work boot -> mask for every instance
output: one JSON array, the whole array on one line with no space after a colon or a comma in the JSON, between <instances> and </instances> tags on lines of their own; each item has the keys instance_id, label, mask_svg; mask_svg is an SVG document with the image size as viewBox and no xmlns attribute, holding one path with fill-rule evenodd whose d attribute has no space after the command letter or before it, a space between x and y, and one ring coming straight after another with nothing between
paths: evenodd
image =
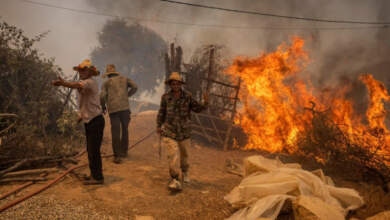
<instances>
[{"instance_id":1,"label":"work boot","mask_svg":"<svg viewBox=\"0 0 390 220\"><path fill-rule=\"evenodd\" d=\"M84 180L83 183L85 185L100 185L104 183L104 179L97 180L93 178L88 179L90 180Z\"/></svg>"},{"instance_id":2,"label":"work boot","mask_svg":"<svg viewBox=\"0 0 390 220\"><path fill-rule=\"evenodd\" d=\"M123 158L128 158L128 153L127 152L123 154L120 156Z\"/></svg>"},{"instance_id":3,"label":"work boot","mask_svg":"<svg viewBox=\"0 0 390 220\"><path fill-rule=\"evenodd\" d=\"M120 157L114 157L113 162L117 164L120 164L122 161Z\"/></svg>"},{"instance_id":4,"label":"work boot","mask_svg":"<svg viewBox=\"0 0 390 220\"><path fill-rule=\"evenodd\" d=\"M82 174L81 173L80 178L83 182L84 181L92 179L92 177L90 175Z\"/></svg>"},{"instance_id":5,"label":"work boot","mask_svg":"<svg viewBox=\"0 0 390 220\"><path fill-rule=\"evenodd\" d=\"M168 187L168 189L172 191L181 191L182 189L181 183L175 178L171 178L173 179L169 182Z\"/></svg>"},{"instance_id":6,"label":"work boot","mask_svg":"<svg viewBox=\"0 0 390 220\"><path fill-rule=\"evenodd\" d=\"M190 183L191 180L190 179L187 172L183 172L182 176L183 174L183 182L186 183Z\"/></svg>"}]
</instances>

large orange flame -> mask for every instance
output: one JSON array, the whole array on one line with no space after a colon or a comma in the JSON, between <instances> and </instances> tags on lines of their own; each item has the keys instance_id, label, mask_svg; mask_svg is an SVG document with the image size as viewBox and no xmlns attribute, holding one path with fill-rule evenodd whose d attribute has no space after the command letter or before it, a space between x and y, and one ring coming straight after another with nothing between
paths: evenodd
<instances>
[{"instance_id":1,"label":"large orange flame","mask_svg":"<svg viewBox=\"0 0 390 220\"><path fill-rule=\"evenodd\" d=\"M381 146L381 151L389 151L383 144L378 142L378 135L386 136L388 131L384 121L386 116L383 101L388 101L390 97L382 83L375 80L370 74L362 75L359 79L366 85L369 95L369 106L366 113L366 119L369 123L363 123L363 118L354 112L352 101L347 99L346 95L349 90L348 86L337 87L326 91L316 90L307 79L303 80L299 75L309 61L308 55L303 49L304 43L302 39L295 37L290 46L283 44L275 51L255 58L248 58L240 57L236 58L231 66L227 69L226 73L235 76L239 76L243 82L240 92L240 99L242 103L236 121L248 136L248 142L245 149L260 149L272 152L279 152L283 151L292 152L297 151L297 135L308 128L313 116L312 111L315 105L315 109L326 109L331 107L331 116L334 123L340 125L340 128L347 132L352 140L355 135L365 135L365 139L373 146ZM386 143L390 143L390 138L385 138Z\"/></svg>"}]
</instances>

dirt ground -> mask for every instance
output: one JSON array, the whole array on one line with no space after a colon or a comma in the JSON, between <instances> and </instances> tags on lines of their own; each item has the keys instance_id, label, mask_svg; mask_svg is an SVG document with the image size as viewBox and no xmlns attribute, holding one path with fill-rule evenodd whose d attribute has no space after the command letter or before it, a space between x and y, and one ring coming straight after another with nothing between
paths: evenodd
<instances>
[{"instance_id":1,"label":"dirt ground","mask_svg":"<svg viewBox=\"0 0 390 220\"><path fill-rule=\"evenodd\" d=\"M226 173L224 169L226 158L232 159L238 162L243 158L254 153L235 151L225 152L193 143L189 151L190 174L191 182L185 185L182 193L172 194L166 189L169 178L165 152L163 150L161 161L159 157L158 148L159 139L157 135L153 135L129 151L129 158L125 159L122 164L113 164L112 157L103 159L103 171L105 178L105 183L101 186L84 186L78 179L71 175L67 176L64 180L45 191L41 195L60 200L68 201L75 206L89 204L88 208L93 208L95 212L110 216L114 219L133 219L137 216L152 216L157 219L222 219L230 215L232 210L227 202L222 199L230 190L240 182L241 178L235 175ZM145 112L132 118L130 125L130 145L134 143L154 130L156 116L155 112ZM109 119L106 118L106 124L102 149L102 155L112 154L110 127ZM16 186L0 186L0 193L5 192ZM90 174L88 168L81 168L76 173ZM20 195L34 189L42 184L37 185L21 192ZM86 162L85 153L81 158L80 164ZM11 208L5 212L13 212Z\"/></svg>"},{"instance_id":2,"label":"dirt ground","mask_svg":"<svg viewBox=\"0 0 390 220\"><path fill-rule=\"evenodd\" d=\"M152 216L156 219L223 219L231 215L234 211L223 197L241 182L241 177L225 172L225 164L227 159L240 163L242 159L257 152L245 152L236 150L226 152L209 146L207 147L196 143L189 149L190 177L192 181L184 186L183 192L175 194L170 193L167 189L167 184L169 180L168 169L164 150L160 161L158 150L158 136L154 134L129 152L129 157L121 164L114 164L111 158L103 158L103 171L105 178L104 186L84 186L75 176L69 175L62 181L40 194L39 198L50 198L52 203L59 201L71 204L71 208L66 209L63 217L51 217L46 212L50 212L50 209L43 209L43 205L32 205L35 212L40 210L40 219L134 219L138 216ZM361 194L368 203L365 207L355 212L352 216L363 219L376 213L390 208L390 196L384 192L380 187L363 183L357 183L345 181L341 178L335 178L336 185L354 188ZM145 136L155 129L156 112L145 112L132 118L130 129L130 144L134 144L138 140ZM27 210L23 210L24 202L0 214L0 219L16 219L24 213L31 212L31 205ZM102 155L108 155L112 153L109 121L106 117L106 124L102 150ZM76 212L78 206L94 214L87 217L72 217L72 212ZM37 184L17 194L17 198L42 185L43 184ZM17 185L0 185L0 194L8 191ZM81 168L76 173L90 174L87 168ZM86 154L81 157L80 163L86 163ZM36 215L24 219L38 219ZM23 212L17 216L15 212ZM6 201L1 201L1 206ZM41 204L33 200L35 204Z\"/></svg>"}]
</instances>

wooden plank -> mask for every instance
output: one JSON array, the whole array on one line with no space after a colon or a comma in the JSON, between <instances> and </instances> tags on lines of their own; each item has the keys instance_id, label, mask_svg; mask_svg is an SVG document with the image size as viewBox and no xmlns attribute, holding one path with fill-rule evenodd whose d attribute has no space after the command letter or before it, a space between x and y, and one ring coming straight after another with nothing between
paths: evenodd
<instances>
[{"instance_id":1,"label":"wooden plank","mask_svg":"<svg viewBox=\"0 0 390 220\"><path fill-rule=\"evenodd\" d=\"M208 141L210 142L214 141L215 142L218 144L224 145L222 144L224 143L221 143L219 139L214 137L209 137L210 140ZM192 130L192 133L195 134L199 135L203 137L204 137L203 133L195 130ZM210 141L211 140L213 141Z\"/></svg>"},{"instance_id":2,"label":"wooden plank","mask_svg":"<svg viewBox=\"0 0 390 220\"><path fill-rule=\"evenodd\" d=\"M223 143L223 139L222 138L220 135L219 130L217 128L215 123L213 119L209 118L209 119L211 122L215 132L216 132L217 136L221 143Z\"/></svg>"},{"instance_id":3,"label":"wooden plank","mask_svg":"<svg viewBox=\"0 0 390 220\"><path fill-rule=\"evenodd\" d=\"M217 132L222 134L226 133L226 131L216 130L212 128L205 127L201 127L201 126L195 124L191 124L191 127L202 129L202 128L209 131L213 131L217 133Z\"/></svg>"},{"instance_id":4,"label":"wooden plank","mask_svg":"<svg viewBox=\"0 0 390 220\"><path fill-rule=\"evenodd\" d=\"M230 118L229 120L218 117L210 114L200 113L195 113L200 116L201 116L215 119L223 121L229 121L230 123Z\"/></svg>"},{"instance_id":5,"label":"wooden plank","mask_svg":"<svg viewBox=\"0 0 390 220\"><path fill-rule=\"evenodd\" d=\"M209 108L212 108L226 111L231 112L235 111L233 110L235 109L231 109L217 106L209 106Z\"/></svg>"},{"instance_id":6,"label":"wooden plank","mask_svg":"<svg viewBox=\"0 0 390 220\"><path fill-rule=\"evenodd\" d=\"M2 184L14 182L38 182L47 181L50 179L48 178L41 177L38 177L34 178L10 178L2 179L0 180L0 184Z\"/></svg>"},{"instance_id":7,"label":"wooden plank","mask_svg":"<svg viewBox=\"0 0 390 220\"><path fill-rule=\"evenodd\" d=\"M8 173L3 176L5 178L23 176L34 175L38 175L44 173L49 173L58 172L58 169L56 168L41 168L43 169L39 169L23 170L11 172Z\"/></svg>"},{"instance_id":8,"label":"wooden plank","mask_svg":"<svg viewBox=\"0 0 390 220\"><path fill-rule=\"evenodd\" d=\"M211 93L208 95L210 95L223 98L236 100L237 99L238 101L238 98L234 97L231 97L223 95L215 94Z\"/></svg>"},{"instance_id":9,"label":"wooden plank","mask_svg":"<svg viewBox=\"0 0 390 220\"><path fill-rule=\"evenodd\" d=\"M232 85L222 82L211 79L206 78L202 78L202 80L210 81L210 82L222 85L228 87L233 88L237 88L237 87L236 85Z\"/></svg>"},{"instance_id":10,"label":"wooden plank","mask_svg":"<svg viewBox=\"0 0 390 220\"><path fill-rule=\"evenodd\" d=\"M202 137L203 135L206 139L207 138L208 141L211 142L210 140L211 138L207 133L202 125L200 120L198 116L196 115L195 114L195 118L199 125L201 126L203 134Z\"/></svg>"},{"instance_id":11,"label":"wooden plank","mask_svg":"<svg viewBox=\"0 0 390 220\"><path fill-rule=\"evenodd\" d=\"M238 97L241 83L241 79L239 78L236 92L235 97L236 98L233 105L233 110L231 116L231 122L229 124L225 138L224 145L223 144L225 152L228 148L228 146L230 138L232 128L236 111Z\"/></svg>"}]
</instances>

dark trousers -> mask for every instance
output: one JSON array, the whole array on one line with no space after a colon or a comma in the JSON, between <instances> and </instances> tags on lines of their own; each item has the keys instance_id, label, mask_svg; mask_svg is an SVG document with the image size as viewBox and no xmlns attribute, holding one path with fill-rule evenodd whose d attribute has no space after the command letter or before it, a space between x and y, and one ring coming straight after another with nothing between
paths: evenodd
<instances>
[{"instance_id":1,"label":"dark trousers","mask_svg":"<svg viewBox=\"0 0 390 220\"><path fill-rule=\"evenodd\" d=\"M130 112L129 110L125 110L123 111L115 112L109 114L111 123L112 145L113 149L114 157L123 157L127 156L128 151L129 139L128 130L128 126L130 122Z\"/></svg>"},{"instance_id":2,"label":"dark trousers","mask_svg":"<svg viewBox=\"0 0 390 220\"><path fill-rule=\"evenodd\" d=\"M105 126L105 121L102 115L99 115L91 120L89 123L84 123L85 127L87 143L87 147L89 166L91 174L92 177L97 180L100 180L104 178L102 172L102 161L100 151L101 146L102 142L104 126Z\"/></svg>"}]
</instances>

